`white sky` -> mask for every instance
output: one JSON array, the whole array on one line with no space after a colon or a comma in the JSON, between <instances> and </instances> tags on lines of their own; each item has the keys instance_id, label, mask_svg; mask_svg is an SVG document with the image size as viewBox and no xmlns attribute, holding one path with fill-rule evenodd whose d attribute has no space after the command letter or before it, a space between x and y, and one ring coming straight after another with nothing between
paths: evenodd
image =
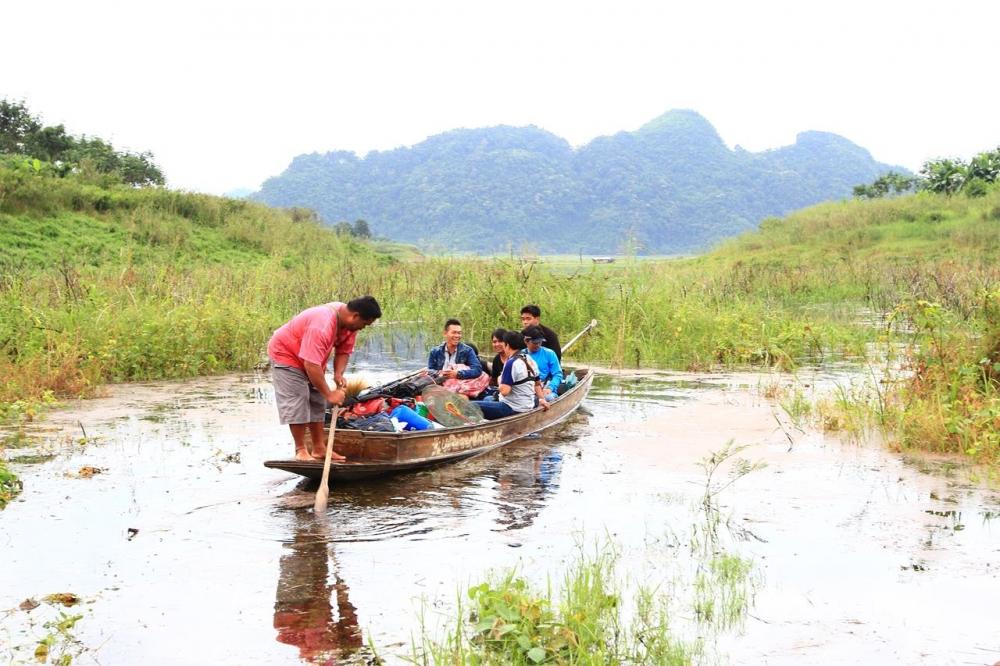
<instances>
[{"instance_id":1,"label":"white sky","mask_svg":"<svg viewBox=\"0 0 1000 666\"><path fill-rule=\"evenodd\" d=\"M441 1L329 0L35 0L3 3L0 13L0 97L22 100L48 124L63 123L72 134L87 133L111 140L119 149L152 150L173 187L218 193L240 187L257 188L265 178L280 173L299 153L345 149L359 154L412 144L452 128L535 124L580 146L596 136L635 129L671 108L691 108L706 116L727 143L756 151L792 143L797 132L814 129L838 133L870 150L876 159L916 170L927 159L945 156L967 158L1000 145L997 27L1000 23L1000 2L985 0L954 2L910 0L636 2L572 0Z\"/></svg>"}]
</instances>

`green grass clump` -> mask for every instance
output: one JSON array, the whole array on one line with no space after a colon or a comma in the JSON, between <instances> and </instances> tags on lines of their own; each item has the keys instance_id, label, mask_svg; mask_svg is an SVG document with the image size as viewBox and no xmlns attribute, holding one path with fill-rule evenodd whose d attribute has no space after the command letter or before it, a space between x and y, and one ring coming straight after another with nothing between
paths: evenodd
<instances>
[{"instance_id":1,"label":"green grass clump","mask_svg":"<svg viewBox=\"0 0 1000 666\"><path fill-rule=\"evenodd\" d=\"M495 580L471 587L467 592L471 605L468 622L460 620L445 641L438 643L425 638L419 649L415 646L412 661L424 664L502 664L523 665L546 664L612 664L627 663L690 664L701 649L699 645L687 645L672 636L668 627L665 601L649 589L639 588L628 621L624 621L622 592L615 582L614 559L607 554L591 558L583 558L565 575L558 600L553 598L551 590L542 592L535 589L524 579L511 572Z\"/></svg>"},{"instance_id":2,"label":"green grass clump","mask_svg":"<svg viewBox=\"0 0 1000 666\"><path fill-rule=\"evenodd\" d=\"M909 376L893 388L887 399L886 418L901 447L961 454L995 468L1000 467L1000 287L982 294L982 316L990 333L979 335L955 324L954 315L936 303L921 301L905 304L899 311L906 312L917 328L916 342L908 351Z\"/></svg>"},{"instance_id":3,"label":"green grass clump","mask_svg":"<svg viewBox=\"0 0 1000 666\"><path fill-rule=\"evenodd\" d=\"M0 511L21 492L22 484L17 475L8 468L3 460L0 460Z\"/></svg>"},{"instance_id":4,"label":"green grass clump","mask_svg":"<svg viewBox=\"0 0 1000 666\"><path fill-rule=\"evenodd\" d=\"M694 582L694 612L699 621L723 629L741 625L749 609L754 586L752 576L754 569L752 561L730 553L722 553L714 556L699 571Z\"/></svg>"}]
</instances>

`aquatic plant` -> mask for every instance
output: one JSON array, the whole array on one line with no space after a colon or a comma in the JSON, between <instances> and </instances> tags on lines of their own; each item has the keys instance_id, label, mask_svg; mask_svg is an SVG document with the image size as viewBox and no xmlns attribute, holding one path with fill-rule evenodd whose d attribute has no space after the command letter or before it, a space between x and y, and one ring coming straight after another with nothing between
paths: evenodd
<instances>
[{"instance_id":1,"label":"aquatic plant","mask_svg":"<svg viewBox=\"0 0 1000 666\"><path fill-rule=\"evenodd\" d=\"M421 664L596 664L622 663L690 664L700 651L699 644L685 644L670 633L665 600L653 590L640 586L632 603L626 604L615 571L616 558L607 550L594 556L581 558L569 568L561 584L558 599L554 598L551 584L545 592L534 588L513 570L468 589L468 621L458 620L450 634L441 643L429 638L425 629L420 645L415 645L410 661ZM625 605L633 609L627 622L623 621ZM460 603L459 618L464 617L466 612Z\"/></svg>"},{"instance_id":2,"label":"aquatic plant","mask_svg":"<svg viewBox=\"0 0 1000 666\"><path fill-rule=\"evenodd\" d=\"M694 599L693 606L696 618L701 622L711 626L717 630L723 630L742 625L749 610L756 584L754 577L755 568L752 561L731 553L722 553L713 556L706 565L699 568L694 584Z\"/></svg>"},{"instance_id":3,"label":"aquatic plant","mask_svg":"<svg viewBox=\"0 0 1000 666\"><path fill-rule=\"evenodd\" d=\"M742 478L766 467L766 463L759 461L754 462L739 456L749 445L736 445L734 440L729 440L721 449L712 452L700 462L705 475L705 480L699 507L702 522L694 526L691 541L692 550L699 550L707 556L717 552L720 542L720 526L725 525L732 531L743 532L733 527L727 516L724 521L718 503L718 496ZM725 468L728 470L726 479L719 479L720 472Z\"/></svg>"},{"instance_id":4,"label":"aquatic plant","mask_svg":"<svg viewBox=\"0 0 1000 666\"><path fill-rule=\"evenodd\" d=\"M725 524L730 534L742 540L755 536L744 528L734 525L728 517L723 518L718 501L719 495L742 478L767 466L762 461L753 462L740 456L748 447L729 440L722 448L709 454L701 462L705 475L704 487L698 509L702 521L693 525L691 539L691 549L699 555L693 587L693 612L698 621L715 632L742 625L759 582L757 572L752 560L727 550L719 528ZM718 478L723 468L728 469L725 480Z\"/></svg>"},{"instance_id":5,"label":"aquatic plant","mask_svg":"<svg viewBox=\"0 0 1000 666\"><path fill-rule=\"evenodd\" d=\"M7 467L4 461L0 460L0 510L4 509L8 503L14 499L22 490L22 483L16 474Z\"/></svg>"},{"instance_id":6,"label":"aquatic plant","mask_svg":"<svg viewBox=\"0 0 1000 666\"><path fill-rule=\"evenodd\" d=\"M79 614L71 615L60 610L58 617L44 623L47 634L39 640L34 652L35 659L41 663L50 663L57 666L69 666L72 662L74 657L82 653L84 649L78 645L76 637L72 634L72 630L83 615Z\"/></svg>"},{"instance_id":7,"label":"aquatic plant","mask_svg":"<svg viewBox=\"0 0 1000 666\"><path fill-rule=\"evenodd\" d=\"M1000 289L983 292L983 308L990 333L982 337L949 325L949 316L938 304L921 301L902 305L918 329L908 357L909 377L892 386L887 408L893 418L889 433L901 447L961 453L974 460L995 466L1000 465L1000 333Z\"/></svg>"}]
</instances>

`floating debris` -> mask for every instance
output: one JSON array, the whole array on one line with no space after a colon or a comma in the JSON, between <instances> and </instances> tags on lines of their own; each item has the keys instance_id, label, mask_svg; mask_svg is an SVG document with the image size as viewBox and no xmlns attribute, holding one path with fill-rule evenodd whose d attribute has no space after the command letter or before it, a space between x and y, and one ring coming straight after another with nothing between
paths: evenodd
<instances>
[{"instance_id":1,"label":"floating debris","mask_svg":"<svg viewBox=\"0 0 1000 666\"><path fill-rule=\"evenodd\" d=\"M43 601L52 604L60 604L67 607L73 606L81 602L81 600L79 596L73 593L55 593L43 597Z\"/></svg>"},{"instance_id":2,"label":"floating debris","mask_svg":"<svg viewBox=\"0 0 1000 666\"><path fill-rule=\"evenodd\" d=\"M102 468L91 466L82 466L77 473L69 472L65 474L69 478L91 478L96 475L106 471Z\"/></svg>"}]
</instances>

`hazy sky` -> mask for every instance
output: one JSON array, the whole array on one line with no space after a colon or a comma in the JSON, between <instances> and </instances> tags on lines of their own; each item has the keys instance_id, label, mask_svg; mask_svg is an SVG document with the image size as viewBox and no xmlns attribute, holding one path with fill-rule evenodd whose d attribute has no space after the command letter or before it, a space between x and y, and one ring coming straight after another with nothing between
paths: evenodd
<instances>
[{"instance_id":1,"label":"hazy sky","mask_svg":"<svg viewBox=\"0 0 1000 666\"><path fill-rule=\"evenodd\" d=\"M706 116L727 143L756 151L792 143L797 132L814 129L838 133L870 150L876 159L916 170L925 159L944 156L965 157L1000 145L997 27L1000 23L1000 3L994 0L938 1L644 2L533 1L479 2L336 0L35 0L4 4L0 16L4 61L0 68L0 97L22 100L48 124L64 123L70 132L110 138L118 148L152 151L174 187L219 193L240 187L256 188L300 153L344 149L360 153L408 145L451 128L534 124L580 145L598 136L636 128L671 108L691 108Z\"/></svg>"}]
</instances>

